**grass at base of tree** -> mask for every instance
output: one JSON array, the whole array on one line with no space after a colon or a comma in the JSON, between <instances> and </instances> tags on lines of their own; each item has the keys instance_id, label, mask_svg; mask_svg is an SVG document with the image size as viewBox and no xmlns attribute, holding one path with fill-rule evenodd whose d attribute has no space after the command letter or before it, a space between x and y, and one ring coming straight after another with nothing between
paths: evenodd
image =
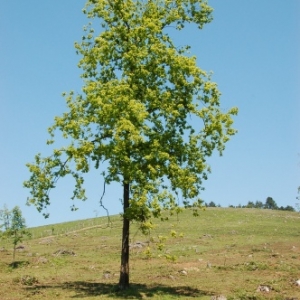
<instances>
[{"instance_id":1,"label":"grass at base of tree","mask_svg":"<svg viewBox=\"0 0 300 300\"><path fill-rule=\"evenodd\" d=\"M111 226L107 226L107 218L100 218L34 228L30 229L34 238L24 241L16 256L16 266L11 266L12 247L10 243L1 240L0 253L0 300L44 299L209 299L214 295L224 294L228 299L285 299L300 298L300 287L294 283L300 278L300 214L293 212L251 209L208 208L197 217L192 217L192 212L187 210L178 216L172 216L168 222L156 221L151 236L144 236L139 233L136 226L132 225L131 242L130 272L131 288L124 292L117 291L119 273L121 236L121 217L113 216ZM271 290L267 292L257 291L259 286L266 286Z\"/></svg>"}]
</instances>

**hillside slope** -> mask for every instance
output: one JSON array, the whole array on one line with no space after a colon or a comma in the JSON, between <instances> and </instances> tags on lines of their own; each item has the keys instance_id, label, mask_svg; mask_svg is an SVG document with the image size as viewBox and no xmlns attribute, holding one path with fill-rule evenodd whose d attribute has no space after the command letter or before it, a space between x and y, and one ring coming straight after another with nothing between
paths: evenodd
<instances>
[{"instance_id":1,"label":"hillside slope","mask_svg":"<svg viewBox=\"0 0 300 300\"><path fill-rule=\"evenodd\" d=\"M187 299L191 298L208 299L215 295L224 295L229 299L300 299L300 287L296 285L296 280L300 279L300 214L293 212L251 209L209 208L195 218L188 209L178 216L171 216L168 222L155 221L155 227L148 237L139 233L134 223L131 232L131 289L124 294L117 292L115 288L118 281L121 234L121 220L119 216L112 216L109 224L107 218L98 218L67 223L57 224L30 229L33 237L25 241L17 252L17 268L11 268L12 244L2 239L0 250L0 300L33 299L70 299L74 298L85 299Z\"/></svg>"}]
</instances>

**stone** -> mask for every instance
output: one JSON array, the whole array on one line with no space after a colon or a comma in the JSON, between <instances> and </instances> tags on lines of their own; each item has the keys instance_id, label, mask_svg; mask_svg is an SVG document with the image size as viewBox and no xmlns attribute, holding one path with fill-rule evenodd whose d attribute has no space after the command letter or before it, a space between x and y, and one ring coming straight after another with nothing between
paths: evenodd
<instances>
[{"instance_id":1,"label":"stone","mask_svg":"<svg viewBox=\"0 0 300 300\"><path fill-rule=\"evenodd\" d=\"M211 300L227 300L227 298L223 295L215 295L217 296L213 296L212 295Z\"/></svg>"},{"instance_id":2,"label":"stone","mask_svg":"<svg viewBox=\"0 0 300 300\"><path fill-rule=\"evenodd\" d=\"M266 292L266 293L270 292L270 287L262 285L259 285L257 289L257 292Z\"/></svg>"}]
</instances>

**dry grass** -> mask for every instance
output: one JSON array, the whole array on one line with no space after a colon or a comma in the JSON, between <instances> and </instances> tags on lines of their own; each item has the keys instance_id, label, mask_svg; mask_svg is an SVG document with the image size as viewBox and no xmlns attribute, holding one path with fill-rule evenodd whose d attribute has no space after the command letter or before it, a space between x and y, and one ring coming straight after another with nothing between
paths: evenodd
<instances>
[{"instance_id":1,"label":"dry grass","mask_svg":"<svg viewBox=\"0 0 300 300\"><path fill-rule=\"evenodd\" d=\"M146 245L138 243L131 251L131 289L122 293L115 289L118 282L121 222L118 216L112 218L112 225L108 227L106 218L101 218L35 228L31 229L34 237L23 243L24 249L20 249L17 254L17 263L14 267L10 265L12 257L12 246L3 240L0 249L0 300L43 299L186 299L192 298L209 299L214 295L224 294L228 299L300 299L300 287L294 284L300 277L300 215L296 213L266 210L247 209L211 208L201 213L197 219L188 210L178 217L174 216L167 222L156 222L156 227L149 238L141 235L133 223L131 234L131 243L146 242ZM157 249L160 235L167 237L162 250ZM256 291L260 285L269 287L271 292Z\"/></svg>"}]
</instances>

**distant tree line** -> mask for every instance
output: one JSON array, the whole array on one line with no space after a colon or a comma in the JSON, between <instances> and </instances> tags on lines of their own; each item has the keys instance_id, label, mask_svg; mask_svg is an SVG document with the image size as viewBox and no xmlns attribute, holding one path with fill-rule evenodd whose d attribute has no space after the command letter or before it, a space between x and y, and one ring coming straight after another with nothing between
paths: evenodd
<instances>
[{"instance_id":1,"label":"distant tree line","mask_svg":"<svg viewBox=\"0 0 300 300\"><path fill-rule=\"evenodd\" d=\"M268 209L278 210L289 211L295 211L294 207L287 205L286 207L280 206L280 208L272 197L267 197L267 198L264 204L262 201L258 201L254 202L250 201L245 205L241 205L235 206L231 205L228 207L245 208L249 208Z\"/></svg>"},{"instance_id":2,"label":"distant tree line","mask_svg":"<svg viewBox=\"0 0 300 300\"><path fill-rule=\"evenodd\" d=\"M203 204L207 207L221 207L221 205L220 204L216 204L216 203L212 201L208 203L205 203Z\"/></svg>"},{"instance_id":3,"label":"distant tree line","mask_svg":"<svg viewBox=\"0 0 300 300\"><path fill-rule=\"evenodd\" d=\"M295 211L294 207L287 205L286 207L280 206L280 208L272 197L267 197L267 198L264 204L262 201L255 201L257 202L250 201L245 205L243 205L239 204L238 206L230 205L229 206L229 207L240 208L249 208L268 209L278 210L289 211ZM204 204L205 207L221 207L221 205L216 203L212 201L209 202Z\"/></svg>"}]
</instances>

